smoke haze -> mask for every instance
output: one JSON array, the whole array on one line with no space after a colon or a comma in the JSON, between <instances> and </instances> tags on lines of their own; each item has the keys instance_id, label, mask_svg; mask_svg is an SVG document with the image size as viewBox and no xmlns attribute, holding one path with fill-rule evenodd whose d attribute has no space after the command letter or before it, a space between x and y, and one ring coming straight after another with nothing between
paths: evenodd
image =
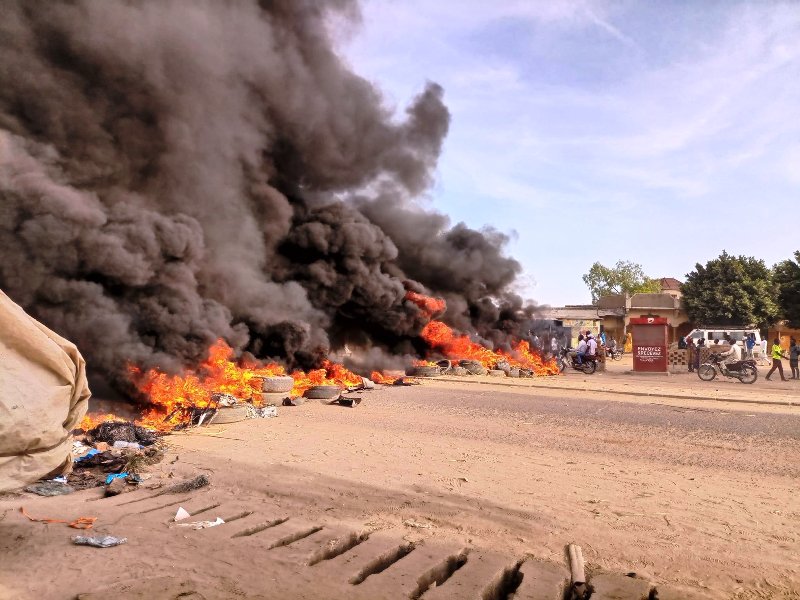
<instances>
[{"instance_id":1,"label":"smoke haze","mask_svg":"<svg viewBox=\"0 0 800 600\"><path fill-rule=\"evenodd\" d=\"M0 12L0 287L32 314L79 345L94 373L118 381L127 363L173 369L197 360L218 336L239 350L282 360L289 366L310 367L322 356L347 344L367 348L365 356L386 357L420 352L417 335L427 317L404 297L406 289L441 295L449 302L444 321L498 344L516 327L523 301L507 291L521 267L502 253L507 238L494 231L476 231L415 205L414 198L429 188L450 120L440 86L429 82L400 116L390 113L376 88L352 72L337 56L327 26L331 10L341 19L358 19L358 5L347 1L86 1L35 3L6 0Z\"/></svg>"}]
</instances>

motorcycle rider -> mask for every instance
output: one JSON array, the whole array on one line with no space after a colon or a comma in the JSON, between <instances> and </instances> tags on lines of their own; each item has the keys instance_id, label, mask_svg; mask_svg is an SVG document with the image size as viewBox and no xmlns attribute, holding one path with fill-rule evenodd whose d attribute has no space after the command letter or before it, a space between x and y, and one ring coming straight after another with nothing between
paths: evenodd
<instances>
[{"instance_id":1,"label":"motorcycle rider","mask_svg":"<svg viewBox=\"0 0 800 600\"><path fill-rule=\"evenodd\" d=\"M735 368L731 369L730 367L742 360L741 350L736 342L730 338L726 338L730 346L728 351L720 353L720 357L727 370L739 370Z\"/></svg>"},{"instance_id":2,"label":"motorcycle rider","mask_svg":"<svg viewBox=\"0 0 800 600\"><path fill-rule=\"evenodd\" d=\"M587 348L584 355L585 357L587 356L593 359L596 357L597 349L598 345L592 333L588 333L587 340L586 344Z\"/></svg>"},{"instance_id":3,"label":"motorcycle rider","mask_svg":"<svg viewBox=\"0 0 800 600\"><path fill-rule=\"evenodd\" d=\"M579 334L578 339L578 345L575 351L575 356L574 354L575 361L578 365L582 364L584 354L585 354L587 345L583 334Z\"/></svg>"}]
</instances>

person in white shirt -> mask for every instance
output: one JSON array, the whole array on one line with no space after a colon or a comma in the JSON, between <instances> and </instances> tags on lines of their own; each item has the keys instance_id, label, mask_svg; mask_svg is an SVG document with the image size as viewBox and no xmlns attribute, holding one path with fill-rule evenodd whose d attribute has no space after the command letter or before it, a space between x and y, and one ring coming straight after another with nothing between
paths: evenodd
<instances>
[{"instance_id":1,"label":"person in white shirt","mask_svg":"<svg viewBox=\"0 0 800 600\"><path fill-rule=\"evenodd\" d=\"M720 357L724 359L723 363L724 362L727 367L742 360L741 348L738 345L734 340L730 340L730 348L727 352L720 353Z\"/></svg>"},{"instance_id":2,"label":"person in white shirt","mask_svg":"<svg viewBox=\"0 0 800 600\"><path fill-rule=\"evenodd\" d=\"M596 356L598 344L593 335L589 333L587 344L587 349L585 355L593 358Z\"/></svg>"}]
</instances>

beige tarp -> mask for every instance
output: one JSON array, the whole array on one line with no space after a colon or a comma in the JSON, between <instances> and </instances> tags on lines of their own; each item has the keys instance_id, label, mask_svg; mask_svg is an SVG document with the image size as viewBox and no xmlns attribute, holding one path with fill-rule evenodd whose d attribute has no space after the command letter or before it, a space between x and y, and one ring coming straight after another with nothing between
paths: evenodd
<instances>
[{"instance_id":1,"label":"beige tarp","mask_svg":"<svg viewBox=\"0 0 800 600\"><path fill-rule=\"evenodd\" d=\"M48 475L69 471L71 467L71 430L75 428L86 412L90 395L85 372L85 362L75 345L56 334L28 315L0 290L0 492L15 489Z\"/></svg>"}]
</instances>

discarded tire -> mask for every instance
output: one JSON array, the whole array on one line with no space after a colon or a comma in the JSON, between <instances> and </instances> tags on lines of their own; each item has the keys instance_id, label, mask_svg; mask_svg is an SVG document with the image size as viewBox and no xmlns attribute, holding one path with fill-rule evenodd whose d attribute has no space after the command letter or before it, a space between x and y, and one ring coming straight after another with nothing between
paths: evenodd
<instances>
[{"instance_id":1,"label":"discarded tire","mask_svg":"<svg viewBox=\"0 0 800 600\"><path fill-rule=\"evenodd\" d=\"M419 366L415 367L412 367L407 370L407 375L411 376L420 377L433 377L441 374L441 368L438 366Z\"/></svg>"},{"instance_id":2,"label":"discarded tire","mask_svg":"<svg viewBox=\"0 0 800 600\"><path fill-rule=\"evenodd\" d=\"M521 370L518 368L513 368L513 367L506 371L506 375L509 377L518 378L522 375L520 375Z\"/></svg>"},{"instance_id":3,"label":"discarded tire","mask_svg":"<svg viewBox=\"0 0 800 600\"><path fill-rule=\"evenodd\" d=\"M499 361L495 366L495 370L500 370L505 372L508 373L511 368L510 364L506 361Z\"/></svg>"},{"instance_id":4,"label":"discarded tire","mask_svg":"<svg viewBox=\"0 0 800 600\"><path fill-rule=\"evenodd\" d=\"M441 372L444 372L450 369L452 365L451 361L445 359L437 362L436 365L441 368Z\"/></svg>"},{"instance_id":5,"label":"discarded tire","mask_svg":"<svg viewBox=\"0 0 800 600\"><path fill-rule=\"evenodd\" d=\"M313 386L309 388L303 393L303 397L308 399L329 400L336 398L342 393L342 389L337 386L321 385L319 386Z\"/></svg>"},{"instance_id":6,"label":"discarded tire","mask_svg":"<svg viewBox=\"0 0 800 600\"><path fill-rule=\"evenodd\" d=\"M240 406L224 407L219 408L215 414L209 419L208 423L218 424L222 424L238 422L244 420L248 417L248 411L246 405L238 405Z\"/></svg>"},{"instance_id":7,"label":"discarded tire","mask_svg":"<svg viewBox=\"0 0 800 600\"><path fill-rule=\"evenodd\" d=\"M506 372L502 370L497 369L493 369L488 371L488 375L490 376L497 377L504 377L506 376Z\"/></svg>"},{"instance_id":8,"label":"discarded tire","mask_svg":"<svg viewBox=\"0 0 800 600\"><path fill-rule=\"evenodd\" d=\"M472 360L463 360L458 364L469 372L468 373L475 375L485 375L487 371L482 364L476 361Z\"/></svg>"},{"instance_id":9,"label":"discarded tire","mask_svg":"<svg viewBox=\"0 0 800 600\"><path fill-rule=\"evenodd\" d=\"M266 406L271 405L281 405L285 398L289 397L289 392L263 392L261 395L261 400L262 404Z\"/></svg>"},{"instance_id":10,"label":"discarded tire","mask_svg":"<svg viewBox=\"0 0 800 600\"><path fill-rule=\"evenodd\" d=\"M288 392L292 390L294 383L294 379L289 376L276 376L272 377L265 377L262 381L262 391L267 393Z\"/></svg>"},{"instance_id":11,"label":"discarded tire","mask_svg":"<svg viewBox=\"0 0 800 600\"><path fill-rule=\"evenodd\" d=\"M519 377L522 378L530 378L534 376L534 374L532 370L522 368L520 369L519 370Z\"/></svg>"},{"instance_id":12,"label":"discarded tire","mask_svg":"<svg viewBox=\"0 0 800 600\"><path fill-rule=\"evenodd\" d=\"M449 369L443 373L444 375L457 376L465 376L469 375L469 371L463 367L455 366Z\"/></svg>"}]
</instances>

